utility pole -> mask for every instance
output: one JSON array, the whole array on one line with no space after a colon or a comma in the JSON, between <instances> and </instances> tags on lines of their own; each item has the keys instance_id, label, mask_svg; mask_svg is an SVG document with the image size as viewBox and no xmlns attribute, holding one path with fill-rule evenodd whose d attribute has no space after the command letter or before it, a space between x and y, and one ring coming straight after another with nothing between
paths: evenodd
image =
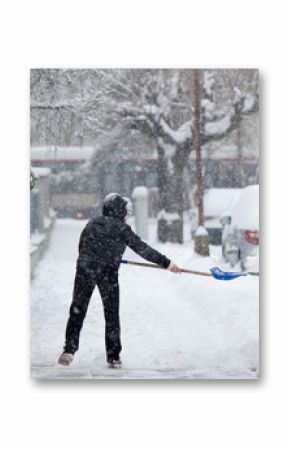
<instances>
[{"instance_id":1,"label":"utility pole","mask_svg":"<svg viewBox=\"0 0 290 449\"><path fill-rule=\"evenodd\" d=\"M208 234L204 226L204 200L203 183L202 168L201 145L200 131L201 113L201 94L200 71L199 69L193 69L193 91L194 113L194 147L196 154L196 183L198 220L198 228L195 234L195 252L201 255L209 255L209 243Z\"/></svg>"}]
</instances>

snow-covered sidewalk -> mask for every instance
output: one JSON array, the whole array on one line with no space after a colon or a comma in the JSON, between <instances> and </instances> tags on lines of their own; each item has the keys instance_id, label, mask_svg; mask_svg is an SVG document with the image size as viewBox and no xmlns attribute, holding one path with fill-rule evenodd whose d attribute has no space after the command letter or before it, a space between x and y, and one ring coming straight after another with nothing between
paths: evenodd
<instances>
[{"instance_id":1,"label":"snow-covered sidewalk","mask_svg":"<svg viewBox=\"0 0 290 449\"><path fill-rule=\"evenodd\" d=\"M86 221L66 220L57 220L52 235L49 249L35 271L35 276L31 286L31 375L35 378L90 378L191 379L209 379L238 378L253 379L257 378L259 335L259 280L255 277L240 278L228 282L191 275L177 275L166 271L127 266L121 266L119 275L121 296L122 358L124 366L122 370L106 369L104 343L104 321L99 291L95 289L81 335L80 348L71 367L61 367L56 363L63 346L64 334L72 293L79 235ZM220 259L220 248L212 248L213 257L203 258L194 254L189 236L184 245L156 243L154 223L150 229L150 244L183 267L206 271L214 265L229 269ZM124 257L133 260L141 259L128 248Z\"/></svg>"}]
</instances>

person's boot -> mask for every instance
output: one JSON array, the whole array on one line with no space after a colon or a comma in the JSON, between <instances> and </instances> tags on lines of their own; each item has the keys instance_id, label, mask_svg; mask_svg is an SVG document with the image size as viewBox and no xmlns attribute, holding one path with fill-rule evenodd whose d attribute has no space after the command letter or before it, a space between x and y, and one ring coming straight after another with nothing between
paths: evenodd
<instances>
[{"instance_id":1,"label":"person's boot","mask_svg":"<svg viewBox=\"0 0 290 449\"><path fill-rule=\"evenodd\" d=\"M74 358L73 354L68 354L70 353L63 352L59 358L58 361L59 364L64 366L68 366L72 363Z\"/></svg>"},{"instance_id":2,"label":"person's boot","mask_svg":"<svg viewBox=\"0 0 290 449\"><path fill-rule=\"evenodd\" d=\"M122 363L120 358L116 359L112 358L108 358L107 361L107 363L109 368L118 369L122 368Z\"/></svg>"}]
</instances>

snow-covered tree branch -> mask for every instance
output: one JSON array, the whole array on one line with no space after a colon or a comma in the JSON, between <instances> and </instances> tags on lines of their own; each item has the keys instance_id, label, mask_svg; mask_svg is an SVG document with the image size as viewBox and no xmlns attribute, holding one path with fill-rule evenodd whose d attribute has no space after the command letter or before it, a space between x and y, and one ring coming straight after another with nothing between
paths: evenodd
<instances>
[{"instance_id":1,"label":"snow-covered tree branch","mask_svg":"<svg viewBox=\"0 0 290 449\"><path fill-rule=\"evenodd\" d=\"M192 70L176 69L117 69L95 70L91 69L73 70L40 70L31 71L31 108L32 140L46 144L74 144L81 145L88 141L94 143L100 135L108 135L115 127L117 123L129 134L135 130L152 140L152 146L156 148L159 162L158 181L160 200L160 209L166 212L177 212L182 220L184 189L184 170L188 162L190 153L194 152ZM258 70L203 70L203 88L201 104L201 145L223 139L239 128L242 121L245 117L257 111L258 107Z\"/></svg>"}]
</instances>

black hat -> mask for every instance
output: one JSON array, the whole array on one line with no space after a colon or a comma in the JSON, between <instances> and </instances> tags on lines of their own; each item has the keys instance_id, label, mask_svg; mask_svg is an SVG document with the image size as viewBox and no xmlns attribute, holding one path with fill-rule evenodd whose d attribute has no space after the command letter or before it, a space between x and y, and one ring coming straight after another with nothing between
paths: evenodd
<instances>
[{"instance_id":1,"label":"black hat","mask_svg":"<svg viewBox=\"0 0 290 449\"><path fill-rule=\"evenodd\" d=\"M127 213L127 200L120 195L116 193L110 193L104 198L103 205L103 215L106 216L110 216L119 218L123 219L126 217Z\"/></svg>"}]
</instances>

